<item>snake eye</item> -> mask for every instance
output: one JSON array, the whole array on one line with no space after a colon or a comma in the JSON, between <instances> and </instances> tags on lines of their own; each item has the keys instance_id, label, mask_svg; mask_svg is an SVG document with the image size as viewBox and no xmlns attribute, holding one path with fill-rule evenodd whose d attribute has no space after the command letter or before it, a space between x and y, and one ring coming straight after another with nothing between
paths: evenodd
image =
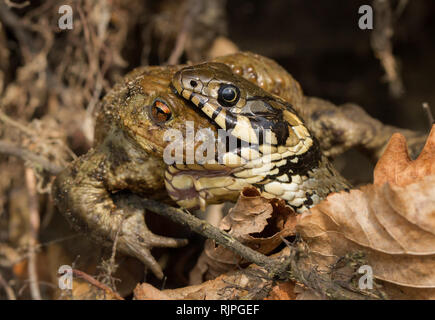
<instances>
[{"instance_id":1,"label":"snake eye","mask_svg":"<svg viewBox=\"0 0 435 320\"><path fill-rule=\"evenodd\" d=\"M169 107L164 103L158 100L157 100L152 104L150 112L151 110L151 116L154 121L158 123L162 123L166 122L171 119L172 113Z\"/></svg>"},{"instance_id":2,"label":"snake eye","mask_svg":"<svg viewBox=\"0 0 435 320\"><path fill-rule=\"evenodd\" d=\"M220 87L218 91L218 102L226 106L232 106L236 104L239 98L240 92L238 88L232 85L225 84Z\"/></svg>"}]
</instances>

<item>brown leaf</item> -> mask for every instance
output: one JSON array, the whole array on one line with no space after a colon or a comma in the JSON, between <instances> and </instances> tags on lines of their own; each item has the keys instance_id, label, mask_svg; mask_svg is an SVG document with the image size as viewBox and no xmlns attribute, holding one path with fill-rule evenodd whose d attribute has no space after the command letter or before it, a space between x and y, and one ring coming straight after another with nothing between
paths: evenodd
<instances>
[{"instance_id":1,"label":"brown leaf","mask_svg":"<svg viewBox=\"0 0 435 320\"><path fill-rule=\"evenodd\" d=\"M295 234L296 216L294 212L290 208L286 206L284 200L274 199L266 199L261 196L257 189L248 187L242 191L236 204L230 211L226 217L224 217L220 223L219 228L227 232L242 243L264 254L269 254L282 243L282 238ZM241 258L228 249L219 245L217 247L213 240L207 240L204 249L195 266L190 273L190 284L198 284L205 280L210 280L228 271L233 269L239 264L245 263Z\"/></svg>"},{"instance_id":2,"label":"brown leaf","mask_svg":"<svg viewBox=\"0 0 435 320\"><path fill-rule=\"evenodd\" d=\"M374 184L381 185L387 182L403 186L414 182L426 176L435 174L435 126L434 124L424 147L417 159L413 161L409 158L407 145L405 137L399 133L395 133L391 138L384 153L376 165L374 173Z\"/></svg>"},{"instance_id":3,"label":"brown leaf","mask_svg":"<svg viewBox=\"0 0 435 320\"><path fill-rule=\"evenodd\" d=\"M244 297L252 290L268 284L269 282L261 278L252 279L247 275L243 274L243 271L231 271L212 280L204 282L200 284L175 289L159 290L148 284L144 283L137 286L134 292L136 300L194 300L239 299Z\"/></svg>"},{"instance_id":4,"label":"brown leaf","mask_svg":"<svg viewBox=\"0 0 435 320\"><path fill-rule=\"evenodd\" d=\"M253 188L245 188L241 193L235 206L230 211L228 215L221 220L219 227L223 230L228 232L236 238L241 239L252 233L259 233L267 226L267 219L271 218L273 210L272 206L267 199L261 197L257 189Z\"/></svg>"},{"instance_id":5,"label":"brown leaf","mask_svg":"<svg viewBox=\"0 0 435 320\"><path fill-rule=\"evenodd\" d=\"M296 214L287 206L283 200L275 199L266 199L261 196L257 189L253 188L245 188L242 192L235 206L221 222L219 227L227 232L244 244L262 253L267 254L274 250L282 241L280 237L286 237L295 234Z\"/></svg>"},{"instance_id":6,"label":"brown leaf","mask_svg":"<svg viewBox=\"0 0 435 320\"><path fill-rule=\"evenodd\" d=\"M435 287L435 228L435 176L429 176L419 182L403 187L386 184L382 186L366 186L348 193L344 192L333 194L306 213L301 216L297 229L308 244L313 254L313 261L324 267L351 252L363 252L368 265L372 267L375 278L403 286L417 288L430 288Z\"/></svg>"},{"instance_id":7,"label":"brown leaf","mask_svg":"<svg viewBox=\"0 0 435 320\"><path fill-rule=\"evenodd\" d=\"M286 282L280 283L273 287L269 294L270 295L264 299L266 300L296 300L295 285L293 282L289 281L290 282Z\"/></svg>"},{"instance_id":8,"label":"brown leaf","mask_svg":"<svg viewBox=\"0 0 435 320\"><path fill-rule=\"evenodd\" d=\"M196 266L189 272L189 284L194 285L199 284L205 281L214 279L220 275L234 269L241 261L241 257L237 256L231 251L222 246L216 246L214 241L208 238L205 242L204 249L197 261Z\"/></svg>"},{"instance_id":9,"label":"brown leaf","mask_svg":"<svg viewBox=\"0 0 435 320\"><path fill-rule=\"evenodd\" d=\"M137 300L171 300L171 298L160 290L151 285L147 283L141 283L143 284L138 284L134 290L134 299Z\"/></svg>"},{"instance_id":10,"label":"brown leaf","mask_svg":"<svg viewBox=\"0 0 435 320\"><path fill-rule=\"evenodd\" d=\"M268 278L266 270L254 264L250 264L247 268L243 269L232 270L225 273L212 280L206 281L199 284L175 289L167 289L161 291L147 284L142 284L135 289L135 299L147 298L155 298L160 299L161 297L179 300L217 300L252 299L256 300L265 298L275 284L274 280ZM272 258L277 258L283 256L288 256L290 252L287 247L277 253L272 255ZM290 284L279 289L288 290L287 294L292 297L291 290L291 284ZM279 292L284 296L284 292Z\"/></svg>"},{"instance_id":11,"label":"brown leaf","mask_svg":"<svg viewBox=\"0 0 435 320\"><path fill-rule=\"evenodd\" d=\"M435 126L434 126L423 150L415 161L411 161L408 156L405 139L400 134L393 135L384 154L377 164L375 171L375 184L366 186L346 192L332 194L308 212L299 217L297 229L311 250L310 260L321 269L329 270L329 266L339 258L354 252L364 253L364 258L371 267L376 278L382 280L385 291L393 298L402 299L407 298L422 299L435 298L435 176L434 172L435 154Z\"/></svg>"}]
</instances>

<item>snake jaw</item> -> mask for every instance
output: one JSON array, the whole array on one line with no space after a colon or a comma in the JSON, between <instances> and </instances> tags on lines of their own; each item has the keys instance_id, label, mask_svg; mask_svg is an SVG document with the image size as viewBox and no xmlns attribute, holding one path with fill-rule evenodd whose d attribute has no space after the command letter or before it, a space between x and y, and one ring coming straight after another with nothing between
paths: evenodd
<instances>
[{"instance_id":1,"label":"snake jaw","mask_svg":"<svg viewBox=\"0 0 435 320\"><path fill-rule=\"evenodd\" d=\"M294 155L284 148L275 148L271 154L258 155L254 153L251 158L247 159L244 164L230 168L226 166L219 166L220 170L212 170L206 165L170 165L165 175L165 183L169 194L181 207L204 210L207 204L218 203L225 201L235 201L244 187L252 186L258 189L265 198L282 198L297 212L303 212L316 204L330 193L344 189L348 187L346 181L341 178L325 157L316 160L316 145L300 157ZM249 153L245 153L244 157L249 157Z\"/></svg>"},{"instance_id":2,"label":"snake jaw","mask_svg":"<svg viewBox=\"0 0 435 320\"><path fill-rule=\"evenodd\" d=\"M321 152L317 140L313 137L291 105L277 97L271 95L248 81L233 74L231 69L212 63L207 63L196 66L187 67L177 72L172 80L172 85L177 94L190 101L218 127L226 131L226 134L256 147L259 151L258 155L252 157L242 154L243 147L229 148L219 160L233 171L223 173L217 180L203 171L198 179L197 172L178 172L179 176L167 180L169 194L181 205L194 205L204 207L206 203L217 203L232 197L237 198L239 192L246 186L251 185L257 188L265 198L283 198L296 212L302 212L317 203L331 192L347 188L348 184L335 170ZM237 87L239 95L232 105L220 95L222 88L227 86Z\"/></svg>"},{"instance_id":3,"label":"snake jaw","mask_svg":"<svg viewBox=\"0 0 435 320\"><path fill-rule=\"evenodd\" d=\"M165 173L165 182L166 188L170 197L177 202L180 206L191 209L198 209L205 210L207 204L215 203L219 203L226 200L233 201L237 199L239 189L239 185L242 180L231 176L231 170L226 168L219 170L208 170L209 166L195 164L195 170L190 169L191 165L179 165L175 164L168 167L168 169ZM229 187L234 190L226 189ZM224 166L218 166L221 168Z\"/></svg>"}]
</instances>

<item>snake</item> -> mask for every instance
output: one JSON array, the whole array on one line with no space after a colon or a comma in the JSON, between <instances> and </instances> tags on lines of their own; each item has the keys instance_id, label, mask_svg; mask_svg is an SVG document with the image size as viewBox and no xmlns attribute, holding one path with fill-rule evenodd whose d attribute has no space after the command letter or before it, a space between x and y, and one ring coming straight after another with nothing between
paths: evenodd
<instances>
[{"instance_id":1,"label":"snake","mask_svg":"<svg viewBox=\"0 0 435 320\"><path fill-rule=\"evenodd\" d=\"M197 163L193 166L184 164L170 164L165 175L165 184L169 194L179 205L188 208L203 208L210 203L218 203L236 198L241 190L247 186L253 186L266 198L281 198L295 211L301 213L323 200L330 193L349 189L350 185L333 166L322 152L317 138L313 135L290 103L264 90L255 84L236 74L227 65L217 62L207 62L201 64L185 67L174 74L170 85L174 92L191 103L192 107L203 116L207 117L215 126L237 140L236 147L226 149L222 157L209 163Z\"/></svg>"}]
</instances>

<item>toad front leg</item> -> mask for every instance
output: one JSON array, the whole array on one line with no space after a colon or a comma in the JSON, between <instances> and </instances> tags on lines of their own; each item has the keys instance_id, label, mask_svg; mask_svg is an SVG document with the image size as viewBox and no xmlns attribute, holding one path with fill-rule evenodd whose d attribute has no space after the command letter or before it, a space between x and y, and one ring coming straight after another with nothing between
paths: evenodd
<instances>
[{"instance_id":1,"label":"toad front leg","mask_svg":"<svg viewBox=\"0 0 435 320\"><path fill-rule=\"evenodd\" d=\"M53 186L53 195L57 206L75 228L90 235L94 240L106 245L112 245L118 234L117 250L125 254L138 258L159 278L164 277L160 266L151 254L150 249L154 247L178 247L186 244L188 240L171 238L155 235L149 230L144 219L144 212L134 195L114 195L107 187L113 183L110 177L110 167L107 154L98 150L93 150L77 160L57 177Z\"/></svg>"}]
</instances>

